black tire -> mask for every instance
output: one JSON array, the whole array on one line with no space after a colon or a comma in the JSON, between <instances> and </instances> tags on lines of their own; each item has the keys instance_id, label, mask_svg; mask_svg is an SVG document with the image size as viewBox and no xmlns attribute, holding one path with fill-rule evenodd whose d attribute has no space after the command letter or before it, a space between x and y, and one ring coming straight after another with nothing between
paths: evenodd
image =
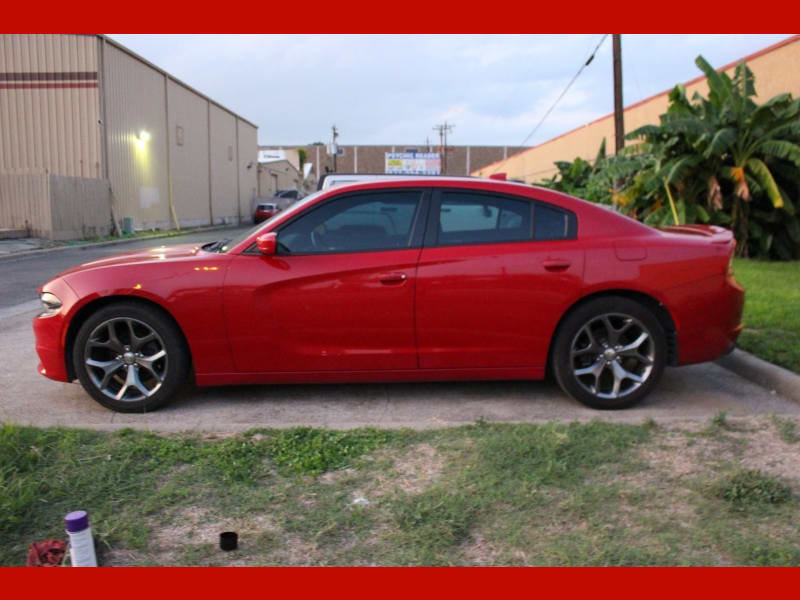
<instances>
[{"instance_id":1,"label":"black tire","mask_svg":"<svg viewBox=\"0 0 800 600\"><path fill-rule=\"evenodd\" d=\"M570 313L558 329L551 358L553 374L563 391L583 404L596 409L624 409L640 402L653 388L661 377L667 361L667 345L665 332L659 321L648 308L633 300L617 296L608 296L591 300Z\"/></svg>"},{"instance_id":2,"label":"black tire","mask_svg":"<svg viewBox=\"0 0 800 600\"><path fill-rule=\"evenodd\" d=\"M126 413L143 413L157 409L169 402L186 382L191 368L190 354L183 337L175 323L159 309L133 302L122 301L103 307L93 314L80 326L72 348L72 357L76 375L87 393L102 405L114 411Z\"/></svg>"}]
</instances>

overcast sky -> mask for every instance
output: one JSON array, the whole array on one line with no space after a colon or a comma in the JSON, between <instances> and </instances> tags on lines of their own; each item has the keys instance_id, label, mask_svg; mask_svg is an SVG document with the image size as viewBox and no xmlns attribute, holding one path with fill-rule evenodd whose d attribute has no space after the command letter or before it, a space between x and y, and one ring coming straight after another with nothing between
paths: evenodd
<instances>
[{"instance_id":1,"label":"overcast sky","mask_svg":"<svg viewBox=\"0 0 800 600\"><path fill-rule=\"evenodd\" d=\"M334 122L340 132L339 144L424 144L427 138L438 141L433 126L446 120L456 125L448 141L456 145L518 145L527 137L601 39L603 34L557 35L149 35L110 34L112 38L259 126L260 145L329 142ZM788 37L784 35L622 35L624 99L626 106L701 74L693 60L700 53L716 68ZM527 144L535 145L613 111L611 40L610 35L565 97Z\"/></svg>"}]
</instances>

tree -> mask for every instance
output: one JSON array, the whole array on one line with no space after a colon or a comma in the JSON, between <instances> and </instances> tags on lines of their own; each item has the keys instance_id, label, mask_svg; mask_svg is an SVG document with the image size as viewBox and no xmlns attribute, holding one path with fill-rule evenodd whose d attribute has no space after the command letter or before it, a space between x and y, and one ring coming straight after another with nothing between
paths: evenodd
<instances>
[{"instance_id":1,"label":"tree","mask_svg":"<svg viewBox=\"0 0 800 600\"><path fill-rule=\"evenodd\" d=\"M794 209L800 197L800 101L789 94L781 94L760 105L753 100L756 94L754 76L745 63L739 63L732 78L724 73L719 73L700 55L695 62L706 75L709 87L707 99L696 92L690 103L683 85L677 85L670 94L668 111L660 117L660 124L641 127L626 137L643 141L625 150L632 156L649 157L650 166L629 179L619 197L631 200L630 204L639 209L647 222L662 224L670 220L678 223L699 221L720 223L733 228L738 241L737 252L743 256L753 255L789 259L799 256L800 226Z\"/></svg>"}]
</instances>

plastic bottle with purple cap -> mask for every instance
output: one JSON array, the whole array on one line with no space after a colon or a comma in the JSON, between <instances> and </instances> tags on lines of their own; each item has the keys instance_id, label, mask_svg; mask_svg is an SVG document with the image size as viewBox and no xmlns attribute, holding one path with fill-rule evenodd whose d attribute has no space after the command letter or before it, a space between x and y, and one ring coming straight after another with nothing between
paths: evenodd
<instances>
[{"instance_id":1,"label":"plastic bottle with purple cap","mask_svg":"<svg viewBox=\"0 0 800 600\"><path fill-rule=\"evenodd\" d=\"M87 512L82 510L71 512L65 516L66 530L69 537L69 541L71 565L75 567L96 567L97 563L93 538Z\"/></svg>"}]
</instances>

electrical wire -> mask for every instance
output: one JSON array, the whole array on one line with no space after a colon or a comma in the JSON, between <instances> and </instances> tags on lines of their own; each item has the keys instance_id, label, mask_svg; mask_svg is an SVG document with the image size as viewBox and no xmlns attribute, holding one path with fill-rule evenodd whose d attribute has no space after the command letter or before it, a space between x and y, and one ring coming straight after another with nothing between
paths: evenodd
<instances>
[{"instance_id":1,"label":"electrical wire","mask_svg":"<svg viewBox=\"0 0 800 600\"><path fill-rule=\"evenodd\" d=\"M558 104L582 72L593 60L597 52L609 34L605 34L598 43L590 56L581 66L552 105L546 112L538 123L518 147L523 147L525 144L538 130ZM497 171L505 163L507 158L496 166L493 173Z\"/></svg>"}]
</instances>

